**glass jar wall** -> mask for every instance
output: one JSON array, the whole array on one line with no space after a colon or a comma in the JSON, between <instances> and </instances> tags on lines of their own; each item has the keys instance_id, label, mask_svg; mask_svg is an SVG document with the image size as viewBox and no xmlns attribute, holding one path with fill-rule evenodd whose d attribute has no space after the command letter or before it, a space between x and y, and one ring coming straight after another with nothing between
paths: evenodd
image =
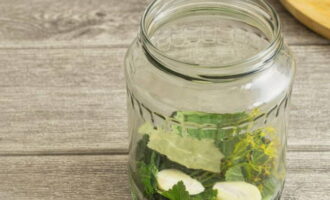
<instances>
[{"instance_id":1,"label":"glass jar wall","mask_svg":"<svg viewBox=\"0 0 330 200\"><path fill-rule=\"evenodd\" d=\"M259 0L156 0L147 9L141 22L140 33L129 49L125 62L125 69L127 84L130 145L129 152L129 168L131 188L133 199L142 200L183 200L187 199L216 200L272 200L279 199L284 183L286 170L285 163L287 116L290 96L295 69L293 59L280 34L280 24L277 14L266 2Z\"/></svg>"}]
</instances>

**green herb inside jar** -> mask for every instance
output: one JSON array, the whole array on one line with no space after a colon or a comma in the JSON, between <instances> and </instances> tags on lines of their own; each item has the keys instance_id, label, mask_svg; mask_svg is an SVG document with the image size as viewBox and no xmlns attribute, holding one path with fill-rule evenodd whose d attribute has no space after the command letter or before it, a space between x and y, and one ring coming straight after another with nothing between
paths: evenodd
<instances>
[{"instance_id":1,"label":"green herb inside jar","mask_svg":"<svg viewBox=\"0 0 330 200\"><path fill-rule=\"evenodd\" d=\"M139 128L139 133L143 135L137 147L136 159L137 163L137 181L141 190L148 199L161 200L259 200L271 200L280 188L281 178L280 170L275 170L278 157L279 142L274 129L269 127L254 129L254 120L260 113L256 110L250 113L222 114L216 114L197 112L175 112L167 123L160 127L155 127L147 122Z\"/></svg>"}]
</instances>

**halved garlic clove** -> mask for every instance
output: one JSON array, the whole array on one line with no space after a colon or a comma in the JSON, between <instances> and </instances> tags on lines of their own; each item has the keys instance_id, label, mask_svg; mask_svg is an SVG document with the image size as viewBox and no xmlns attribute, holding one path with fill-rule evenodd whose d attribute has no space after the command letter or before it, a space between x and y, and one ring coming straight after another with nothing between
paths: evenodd
<instances>
[{"instance_id":1,"label":"halved garlic clove","mask_svg":"<svg viewBox=\"0 0 330 200\"><path fill-rule=\"evenodd\" d=\"M166 169L157 173L156 178L160 189L166 191L170 190L171 188L179 182L182 181L186 188L186 189L190 195L195 195L200 193L204 191L205 189L203 185L198 181L197 180L192 178L188 175L178 170L174 169Z\"/></svg>"},{"instance_id":2,"label":"halved garlic clove","mask_svg":"<svg viewBox=\"0 0 330 200\"><path fill-rule=\"evenodd\" d=\"M217 182L213 187L214 190L217 190L218 194L217 195L217 199L220 200L261 200L262 198L259 189L255 186L251 184L244 182Z\"/></svg>"}]
</instances>

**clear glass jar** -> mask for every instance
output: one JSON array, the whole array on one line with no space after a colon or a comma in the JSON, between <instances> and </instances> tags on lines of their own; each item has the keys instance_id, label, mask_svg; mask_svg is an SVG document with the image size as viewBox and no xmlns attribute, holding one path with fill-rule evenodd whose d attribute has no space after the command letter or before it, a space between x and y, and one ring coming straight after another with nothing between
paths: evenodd
<instances>
[{"instance_id":1,"label":"clear glass jar","mask_svg":"<svg viewBox=\"0 0 330 200\"><path fill-rule=\"evenodd\" d=\"M130 148L129 146L129 168L131 188L133 199L162 200L166 199L173 200L199 199L206 200L272 200L280 198L285 178L286 133L288 118L288 104L295 72L294 60L280 33L280 24L278 16L267 2L260 0L156 0L147 9L143 17L138 37L129 48L125 62L125 69L127 84Z\"/></svg>"}]
</instances>

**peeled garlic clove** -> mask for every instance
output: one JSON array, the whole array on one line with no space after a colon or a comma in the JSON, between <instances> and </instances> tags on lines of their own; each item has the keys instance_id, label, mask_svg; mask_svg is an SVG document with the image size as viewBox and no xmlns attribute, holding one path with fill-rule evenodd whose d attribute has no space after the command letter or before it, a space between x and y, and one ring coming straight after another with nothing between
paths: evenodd
<instances>
[{"instance_id":1,"label":"peeled garlic clove","mask_svg":"<svg viewBox=\"0 0 330 200\"><path fill-rule=\"evenodd\" d=\"M175 185L179 182L182 181L186 188L187 192L191 195L195 195L200 193L204 191L205 189L203 185L198 181L197 180L192 178L188 175L178 170L174 169L166 169L157 173L156 177L158 184L159 188L164 191L168 191L169 190Z\"/></svg>"},{"instance_id":2,"label":"peeled garlic clove","mask_svg":"<svg viewBox=\"0 0 330 200\"><path fill-rule=\"evenodd\" d=\"M217 190L218 194L217 195L217 199L220 200L261 200L262 198L259 189L255 186L251 184L244 182L217 182L213 187L214 190Z\"/></svg>"}]
</instances>

